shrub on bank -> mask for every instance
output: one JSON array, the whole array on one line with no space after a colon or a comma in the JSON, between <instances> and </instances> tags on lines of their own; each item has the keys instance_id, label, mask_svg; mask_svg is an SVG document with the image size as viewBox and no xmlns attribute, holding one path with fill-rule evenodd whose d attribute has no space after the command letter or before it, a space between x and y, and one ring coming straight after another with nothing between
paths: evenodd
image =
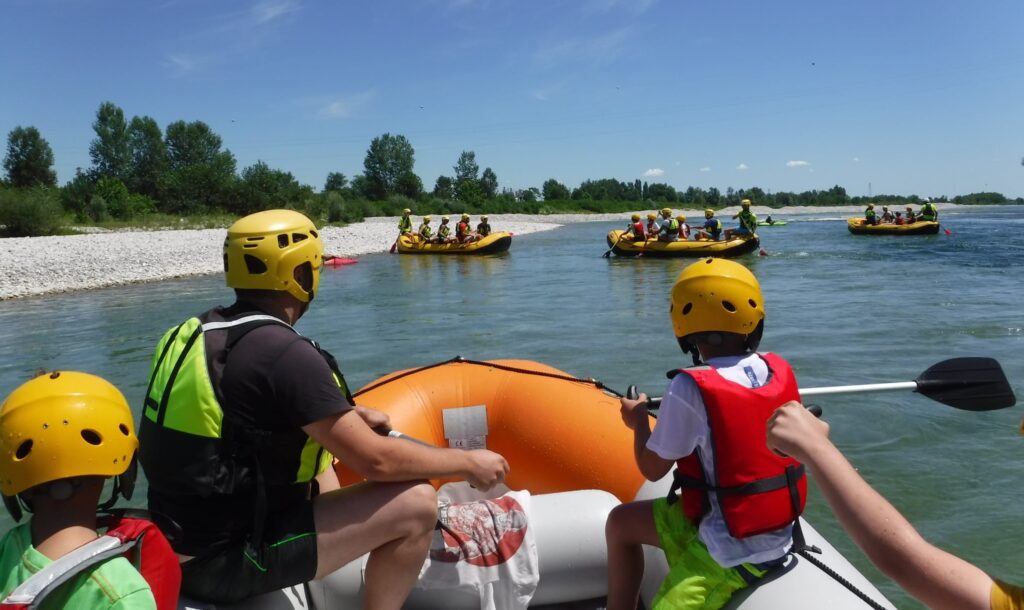
<instances>
[{"instance_id":1,"label":"shrub on bank","mask_svg":"<svg viewBox=\"0 0 1024 610\"><path fill-rule=\"evenodd\" d=\"M61 231L64 223L62 207L56 190L42 187L28 189L0 188L0 231L6 237L18 237L52 235Z\"/></svg>"}]
</instances>

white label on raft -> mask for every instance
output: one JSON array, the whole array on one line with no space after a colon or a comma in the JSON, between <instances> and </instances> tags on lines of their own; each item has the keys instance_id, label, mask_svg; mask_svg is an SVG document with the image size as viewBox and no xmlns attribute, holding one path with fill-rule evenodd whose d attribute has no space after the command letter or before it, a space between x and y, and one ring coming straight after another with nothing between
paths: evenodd
<instances>
[{"instance_id":1,"label":"white label on raft","mask_svg":"<svg viewBox=\"0 0 1024 610\"><path fill-rule=\"evenodd\" d=\"M442 409L444 434L451 448L472 449L486 448L486 437L488 432L487 423L487 413L485 405Z\"/></svg>"}]
</instances>

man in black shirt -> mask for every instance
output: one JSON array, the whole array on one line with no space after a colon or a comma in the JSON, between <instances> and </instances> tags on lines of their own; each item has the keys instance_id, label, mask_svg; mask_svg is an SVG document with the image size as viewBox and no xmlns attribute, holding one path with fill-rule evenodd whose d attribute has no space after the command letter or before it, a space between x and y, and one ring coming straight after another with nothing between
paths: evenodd
<instances>
[{"instance_id":1,"label":"man in black shirt","mask_svg":"<svg viewBox=\"0 0 1024 610\"><path fill-rule=\"evenodd\" d=\"M427 447L377 434L388 430L387 415L354 404L334 357L291 327L307 310L316 293L324 248L314 225L302 213L274 209L244 217L230 227L223 251L227 284L237 292L234 305L212 309L169 330L157 346L140 427L140 459L150 483L149 507L170 517L182 527L182 536L173 544L183 559L183 594L202 600L226 604L324 576L368 552L364 597L367 608L400 608L416 580L428 549L436 519L436 496L427 479L460 477L485 490L503 481L509 466L502 456L486 450L465 451ZM369 482L340 489L331 465L332 454Z\"/></svg>"}]
</instances>

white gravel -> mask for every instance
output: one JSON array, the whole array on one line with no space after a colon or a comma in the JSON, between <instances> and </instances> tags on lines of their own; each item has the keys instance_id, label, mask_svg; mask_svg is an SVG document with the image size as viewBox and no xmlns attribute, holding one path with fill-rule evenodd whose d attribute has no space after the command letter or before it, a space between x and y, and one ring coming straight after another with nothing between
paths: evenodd
<instances>
[{"instance_id":1,"label":"white gravel","mask_svg":"<svg viewBox=\"0 0 1024 610\"><path fill-rule=\"evenodd\" d=\"M0 239L0 300L121 285L222 272L222 250L226 229L203 229L199 230L109 231L89 231L79 235ZM394 242L397 232L397 218L380 217L340 228L326 227L321 231L326 253L344 257L357 257L364 254L386 252ZM510 231L518 235L557 228L560 224L550 217L538 217L490 215L490 221L495 230Z\"/></svg>"}]
</instances>

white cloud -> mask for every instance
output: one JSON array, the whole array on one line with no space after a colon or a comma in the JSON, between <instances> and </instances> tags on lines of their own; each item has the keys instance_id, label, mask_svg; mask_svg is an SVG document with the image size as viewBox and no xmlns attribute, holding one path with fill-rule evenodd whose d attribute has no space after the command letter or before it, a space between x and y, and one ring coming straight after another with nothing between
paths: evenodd
<instances>
[{"instance_id":1,"label":"white cloud","mask_svg":"<svg viewBox=\"0 0 1024 610\"><path fill-rule=\"evenodd\" d=\"M745 163L740 163L736 168L736 170L743 171L749 169L749 165L748 167Z\"/></svg>"},{"instance_id":2,"label":"white cloud","mask_svg":"<svg viewBox=\"0 0 1024 610\"><path fill-rule=\"evenodd\" d=\"M198 58L183 54L172 54L167 56L164 65L172 70L178 75L183 75L194 71L200 66L201 62Z\"/></svg>"},{"instance_id":3,"label":"white cloud","mask_svg":"<svg viewBox=\"0 0 1024 610\"><path fill-rule=\"evenodd\" d=\"M264 24L282 17L299 10L299 2L296 0L265 0L254 5L252 11L253 18L257 24Z\"/></svg>"},{"instance_id":4,"label":"white cloud","mask_svg":"<svg viewBox=\"0 0 1024 610\"><path fill-rule=\"evenodd\" d=\"M652 168L645 171L643 175L646 177L660 177L664 175L664 170L659 168Z\"/></svg>"},{"instance_id":5,"label":"white cloud","mask_svg":"<svg viewBox=\"0 0 1024 610\"><path fill-rule=\"evenodd\" d=\"M371 90L333 98L317 98L308 100L304 103L315 105L318 109L318 114L323 117L330 118L349 118L353 116L362 108L369 104L375 98L375 92Z\"/></svg>"},{"instance_id":6,"label":"white cloud","mask_svg":"<svg viewBox=\"0 0 1024 610\"><path fill-rule=\"evenodd\" d=\"M540 101L548 101L549 98L547 92L543 90L535 90L532 95L533 98Z\"/></svg>"},{"instance_id":7,"label":"white cloud","mask_svg":"<svg viewBox=\"0 0 1024 610\"><path fill-rule=\"evenodd\" d=\"M805 167L810 165L810 163L806 161L800 160L791 160L786 163L786 166L792 168Z\"/></svg>"},{"instance_id":8,"label":"white cloud","mask_svg":"<svg viewBox=\"0 0 1024 610\"><path fill-rule=\"evenodd\" d=\"M712 171L712 168L707 166L703 167L702 167L698 170L701 172L708 172Z\"/></svg>"},{"instance_id":9,"label":"white cloud","mask_svg":"<svg viewBox=\"0 0 1024 610\"><path fill-rule=\"evenodd\" d=\"M853 157L852 161L856 163L858 163L860 162L860 158L858 157Z\"/></svg>"}]
</instances>

